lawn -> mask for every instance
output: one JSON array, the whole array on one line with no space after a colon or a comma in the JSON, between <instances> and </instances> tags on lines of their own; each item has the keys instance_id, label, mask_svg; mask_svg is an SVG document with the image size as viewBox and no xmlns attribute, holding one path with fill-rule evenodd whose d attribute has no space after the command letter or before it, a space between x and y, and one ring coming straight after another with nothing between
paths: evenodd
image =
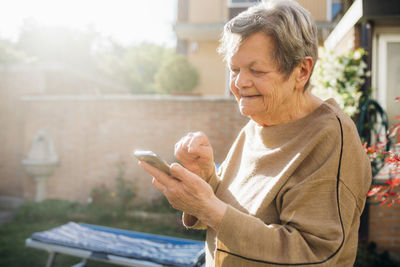
<instances>
[{"instance_id":1,"label":"lawn","mask_svg":"<svg viewBox=\"0 0 400 267\"><path fill-rule=\"evenodd\" d=\"M163 197L159 201L146 205L117 205L111 202L97 202L85 204L59 200L47 200L40 203L28 202L21 206L12 222L0 226L0 266L9 267L42 267L46 264L48 253L42 250L25 247L25 239L35 232L46 230L72 221L99 225L129 230L178 237L199 240L205 240L205 231L187 230L180 221L181 214L170 207ZM387 252L379 252L374 243L360 244L355 267L394 267L398 265L391 260ZM53 266L71 266L79 262L79 258L62 255L57 255ZM111 264L98 262L89 260L85 266L92 267L98 267L117 266Z\"/></svg>"},{"instance_id":2,"label":"lawn","mask_svg":"<svg viewBox=\"0 0 400 267\"><path fill-rule=\"evenodd\" d=\"M80 222L136 231L200 240L204 240L205 236L205 232L188 230L183 227L180 221L180 214L162 203L153 203L153 205L145 207L143 212L138 213L136 207L117 207L110 204L84 204L58 200L47 200L40 203L26 202L18 211L15 218L12 222L0 225L0 266L15 267L27 266L32 267L38 266L43 267L47 261L48 253L42 250L25 247L25 239L29 237L32 233L49 229L66 223L71 221ZM53 266L70 266L79 262L79 258L63 255L57 255ZM102 263L93 261L89 261L85 266L117 266L112 264Z\"/></svg>"}]
</instances>

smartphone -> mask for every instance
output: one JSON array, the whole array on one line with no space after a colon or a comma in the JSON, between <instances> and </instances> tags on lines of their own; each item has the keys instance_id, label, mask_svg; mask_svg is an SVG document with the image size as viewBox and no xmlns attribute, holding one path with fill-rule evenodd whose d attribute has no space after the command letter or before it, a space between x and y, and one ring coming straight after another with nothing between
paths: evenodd
<instances>
[{"instance_id":1,"label":"smartphone","mask_svg":"<svg viewBox=\"0 0 400 267\"><path fill-rule=\"evenodd\" d=\"M158 156L158 155L151 151L149 151L135 150L133 154L138 160L143 161L149 164L163 172L171 176L170 172L170 168L166 161L165 161Z\"/></svg>"}]
</instances>

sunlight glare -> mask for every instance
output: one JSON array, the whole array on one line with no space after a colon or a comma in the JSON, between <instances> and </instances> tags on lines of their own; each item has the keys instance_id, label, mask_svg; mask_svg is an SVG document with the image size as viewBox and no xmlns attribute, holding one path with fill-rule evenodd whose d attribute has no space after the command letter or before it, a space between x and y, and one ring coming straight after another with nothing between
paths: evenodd
<instances>
[{"instance_id":1,"label":"sunlight glare","mask_svg":"<svg viewBox=\"0 0 400 267\"><path fill-rule=\"evenodd\" d=\"M162 0L150 1L128 0L37 0L33 1L27 0L0 0L1 7L0 16L0 37L11 34L11 27L18 28L22 25L23 18L32 18L39 23L50 26L66 26L70 28L84 30L90 27L107 36L111 36L122 43L136 42L144 40L160 43L170 43L175 38L172 29L172 24L175 19L176 0Z\"/></svg>"}]
</instances>

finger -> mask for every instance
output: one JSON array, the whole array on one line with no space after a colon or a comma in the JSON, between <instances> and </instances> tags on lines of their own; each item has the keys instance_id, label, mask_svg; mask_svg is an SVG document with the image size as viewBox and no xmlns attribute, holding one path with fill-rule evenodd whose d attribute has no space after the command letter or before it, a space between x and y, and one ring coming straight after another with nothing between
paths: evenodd
<instances>
[{"instance_id":1,"label":"finger","mask_svg":"<svg viewBox=\"0 0 400 267\"><path fill-rule=\"evenodd\" d=\"M211 147L211 146L208 139L204 133L200 132L196 132L193 136L188 146L188 151L191 153L198 153L199 148L206 147Z\"/></svg>"},{"instance_id":2,"label":"finger","mask_svg":"<svg viewBox=\"0 0 400 267\"><path fill-rule=\"evenodd\" d=\"M183 148L186 149L187 152L189 152L190 143L192 142L193 138L193 136L195 135L191 134L190 135L189 134L185 140L184 140L185 142L183 144Z\"/></svg>"},{"instance_id":3,"label":"finger","mask_svg":"<svg viewBox=\"0 0 400 267\"><path fill-rule=\"evenodd\" d=\"M197 158L198 156L188 151L189 145L191 141L191 139L185 139L175 147L175 153L174 151L175 156L178 160L183 162L186 161L191 161Z\"/></svg>"},{"instance_id":4,"label":"finger","mask_svg":"<svg viewBox=\"0 0 400 267\"><path fill-rule=\"evenodd\" d=\"M198 131L199 132L195 132L191 137L191 143L197 145L209 145L209 141L206 135L202 132Z\"/></svg>"},{"instance_id":5,"label":"finger","mask_svg":"<svg viewBox=\"0 0 400 267\"><path fill-rule=\"evenodd\" d=\"M157 179L153 177L152 184L156 189L165 195L165 194L167 190L167 188L160 183Z\"/></svg>"},{"instance_id":6,"label":"finger","mask_svg":"<svg viewBox=\"0 0 400 267\"><path fill-rule=\"evenodd\" d=\"M213 152L212 147L207 145L201 145L199 146L191 147L189 152L197 157L204 158L210 158Z\"/></svg>"},{"instance_id":7,"label":"finger","mask_svg":"<svg viewBox=\"0 0 400 267\"><path fill-rule=\"evenodd\" d=\"M190 142L193 135L193 133L188 133L187 135L183 137L176 143L175 148L175 153L180 152L187 152L187 146Z\"/></svg>"},{"instance_id":8,"label":"finger","mask_svg":"<svg viewBox=\"0 0 400 267\"><path fill-rule=\"evenodd\" d=\"M141 167L159 182L164 186L168 187L174 184L176 181L175 179L165 173L161 171L149 164L143 161L139 161L138 164Z\"/></svg>"},{"instance_id":9,"label":"finger","mask_svg":"<svg viewBox=\"0 0 400 267\"><path fill-rule=\"evenodd\" d=\"M172 163L170 168L172 176L178 178L180 181L185 182L189 181L190 180L202 180L201 178L192 172L188 170L181 165L177 163Z\"/></svg>"}]
</instances>

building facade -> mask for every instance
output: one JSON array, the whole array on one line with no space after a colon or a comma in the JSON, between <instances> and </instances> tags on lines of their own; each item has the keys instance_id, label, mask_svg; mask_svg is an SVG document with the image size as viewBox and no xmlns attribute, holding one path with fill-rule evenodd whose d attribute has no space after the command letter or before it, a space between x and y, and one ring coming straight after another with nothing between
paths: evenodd
<instances>
[{"instance_id":1,"label":"building facade","mask_svg":"<svg viewBox=\"0 0 400 267\"><path fill-rule=\"evenodd\" d=\"M377 100L388 114L389 125L394 125L396 121L394 118L400 114L400 105L396 103L395 99L400 96L400 54L400 2L396 0L386 1L384 6L380 0L355 0L328 37L325 42L325 46L339 54L354 48L361 47L365 49L368 53L367 58L368 67L371 73L371 77L367 80L366 89L372 89L372 97Z\"/></svg>"},{"instance_id":2,"label":"building facade","mask_svg":"<svg viewBox=\"0 0 400 267\"><path fill-rule=\"evenodd\" d=\"M200 82L195 91L202 95L229 95L228 80L228 72L221 56L216 52L224 24L230 19L251 6L257 4L261 0L178 0L177 19L176 23L174 27L178 40L177 45L177 52L186 55L191 63L196 67L200 75ZM336 16L340 13L342 5L342 1L338 0L296 0L303 6L310 11L317 24L320 43L326 38L333 27Z\"/></svg>"},{"instance_id":3,"label":"building facade","mask_svg":"<svg viewBox=\"0 0 400 267\"><path fill-rule=\"evenodd\" d=\"M364 90L371 90L373 98L383 107L387 114L389 125L396 125L396 116L400 116L400 103L396 103L396 97L400 97L400 2L396 0L387 0L384 4L378 0L354 0L339 21L325 42L325 46L339 54L354 48L361 47L367 51L366 59L371 76L366 81ZM364 228L361 232L366 232L368 240L378 244L378 248L387 250L400 262L400 206L389 207L381 206L371 202L367 202L364 219ZM378 172L372 183L377 184L384 183L388 176L384 179Z\"/></svg>"}]
</instances>

